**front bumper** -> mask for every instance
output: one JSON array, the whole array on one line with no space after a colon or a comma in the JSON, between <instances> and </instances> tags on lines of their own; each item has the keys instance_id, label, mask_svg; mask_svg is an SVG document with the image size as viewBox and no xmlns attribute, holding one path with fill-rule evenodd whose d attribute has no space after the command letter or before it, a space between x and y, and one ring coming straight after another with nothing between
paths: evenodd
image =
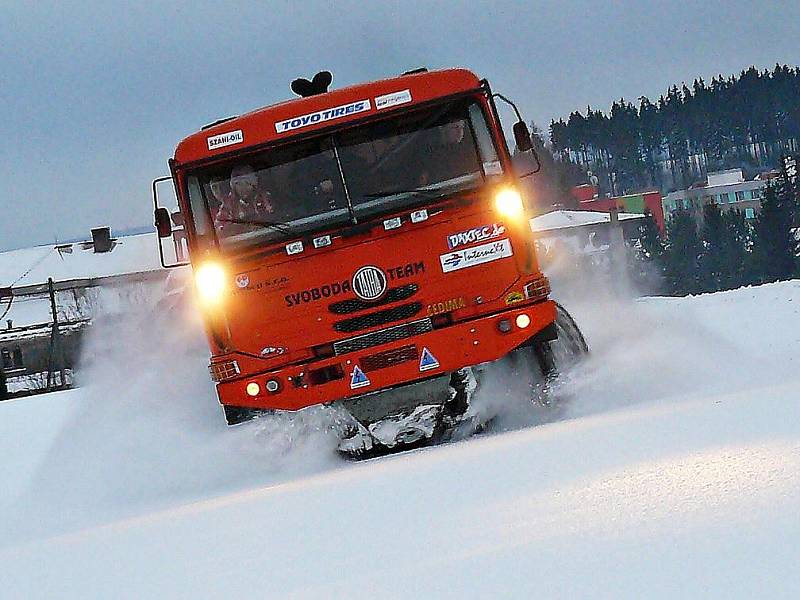
<instances>
[{"instance_id":1,"label":"front bumper","mask_svg":"<svg viewBox=\"0 0 800 600\"><path fill-rule=\"evenodd\" d=\"M362 395L411 383L433 376L442 375L461 368L500 359L556 320L555 302L548 300L536 304L507 310L383 344L301 365L293 365L249 375L217 384L218 397L223 405L263 409L298 410L309 406ZM530 318L530 324L523 328L517 326L517 317L523 313ZM254 383L258 385L258 394L248 395L247 386ZM266 391L268 381L277 382L278 388L275 392ZM502 320L510 322L510 330L504 333L499 327Z\"/></svg>"}]
</instances>

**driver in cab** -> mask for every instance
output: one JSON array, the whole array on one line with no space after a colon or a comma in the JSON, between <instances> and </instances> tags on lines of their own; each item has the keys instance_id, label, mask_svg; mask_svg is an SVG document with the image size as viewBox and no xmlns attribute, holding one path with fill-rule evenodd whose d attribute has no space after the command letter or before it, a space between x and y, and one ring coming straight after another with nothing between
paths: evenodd
<instances>
[{"instance_id":1,"label":"driver in cab","mask_svg":"<svg viewBox=\"0 0 800 600\"><path fill-rule=\"evenodd\" d=\"M268 215L272 214L274 210L269 192L260 189L258 176L251 165L244 164L232 169L230 179L230 193L221 199L221 203L214 219L216 230L222 236L229 236L251 230L248 224L256 225Z\"/></svg>"}]
</instances>

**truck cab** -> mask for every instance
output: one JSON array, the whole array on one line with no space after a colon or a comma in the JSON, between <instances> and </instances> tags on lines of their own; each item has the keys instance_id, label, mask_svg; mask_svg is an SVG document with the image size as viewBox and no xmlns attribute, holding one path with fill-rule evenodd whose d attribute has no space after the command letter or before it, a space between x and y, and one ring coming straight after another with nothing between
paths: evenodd
<instances>
[{"instance_id":1,"label":"truck cab","mask_svg":"<svg viewBox=\"0 0 800 600\"><path fill-rule=\"evenodd\" d=\"M548 297L550 285L538 268L529 222L489 84L466 69L453 69L411 74L294 99L215 124L181 140L169 165L211 352L210 372L229 420L244 410L292 410L354 398L373 398L378 393L450 375L468 367L500 359L520 347L552 339L557 306ZM173 235L170 216L156 201L156 224L162 237Z\"/></svg>"}]
</instances>

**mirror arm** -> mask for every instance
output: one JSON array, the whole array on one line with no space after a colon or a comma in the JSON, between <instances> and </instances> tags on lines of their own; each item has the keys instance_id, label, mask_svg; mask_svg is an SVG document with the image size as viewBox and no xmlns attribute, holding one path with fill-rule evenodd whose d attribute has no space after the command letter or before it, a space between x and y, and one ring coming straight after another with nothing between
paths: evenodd
<instances>
[{"instance_id":1,"label":"mirror arm","mask_svg":"<svg viewBox=\"0 0 800 600\"><path fill-rule=\"evenodd\" d=\"M524 176L525 177L535 174L541 171L542 166L539 158L535 148L531 147L531 152L536 162L536 168L532 171Z\"/></svg>"},{"instance_id":2,"label":"mirror arm","mask_svg":"<svg viewBox=\"0 0 800 600\"><path fill-rule=\"evenodd\" d=\"M507 104L511 106L514 111L519 123L524 123L521 113L515 103L500 93L497 92L492 94L492 98L498 98ZM531 146L530 150L536 162L536 166L535 170L522 176L523 178L539 172L542 167L541 162L531 140Z\"/></svg>"},{"instance_id":3,"label":"mirror arm","mask_svg":"<svg viewBox=\"0 0 800 600\"><path fill-rule=\"evenodd\" d=\"M492 96L494 98L498 98L506 103L512 107L515 113L519 122L523 120L520 112L515 104L509 99L503 95L499 93L493 93Z\"/></svg>"}]
</instances>

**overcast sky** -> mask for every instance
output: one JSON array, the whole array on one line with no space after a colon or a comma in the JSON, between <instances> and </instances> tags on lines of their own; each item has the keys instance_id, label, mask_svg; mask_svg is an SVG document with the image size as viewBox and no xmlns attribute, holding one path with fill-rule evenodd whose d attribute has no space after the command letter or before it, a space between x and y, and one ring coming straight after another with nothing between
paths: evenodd
<instances>
[{"instance_id":1,"label":"overcast sky","mask_svg":"<svg viewBox=\"0 0 800 600\"><path fill-rule=\"evenodd\" d=\"M546 128L550 120L590 105L606 108L614 98L657 97L669 85L721 73L732 74L749 65L800 64L800 2L707 1L703 2L490 2L427 3L410 0L399 2L202 2L114 3L86 1L73 3L1 2L0 12L0 250L86 235L91 227L106 224L118 230L151 222L150 180L166 172L166 163L178 141L208 122L289 98L289 80L327 68L334 73L334 87L391 76L413 67L467 66L518 102L526 117Z\"/></svg>"}]
</instances>

